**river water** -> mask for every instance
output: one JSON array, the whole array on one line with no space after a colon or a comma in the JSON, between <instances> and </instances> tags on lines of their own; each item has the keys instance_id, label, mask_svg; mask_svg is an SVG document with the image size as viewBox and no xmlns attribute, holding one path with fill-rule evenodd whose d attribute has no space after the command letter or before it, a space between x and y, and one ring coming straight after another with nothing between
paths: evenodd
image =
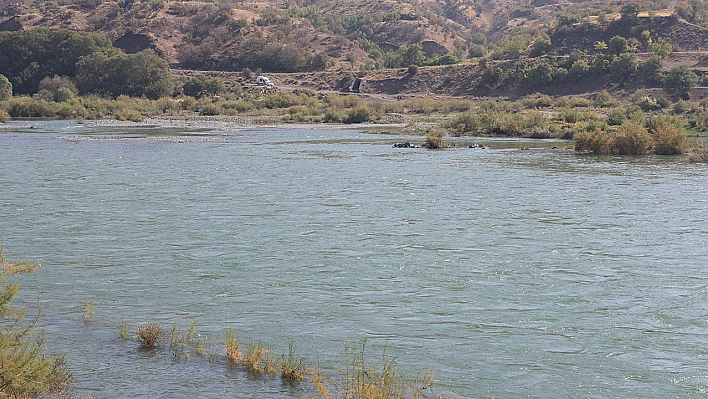
<instances>
[{"instance_id":1,"label":"river water","mask_svg":"<svg viewBox=\"0 0 708 399\"><path fill-rule=\"evenodd\" d=\"M487 149L456 148L436 151L392 148L394 142L414 139L344 130L281 128L192 133L89 128L69 122L34 122L34 129L24 129L25 122L0 132L0 242L8 258L30 259L44 264L38 275L14 277L24 287L17 301L33 309L39 298L49 353L65 353L79 391L103 398L296 398L310 395L307 386L285 386L276 378L258 378L223 361L223 330L230 327L244 343L261 340L275 353L283 353L291 339L306 362L336 376L344 367L345 346L366 344L377 361L383 351L395 358L399 372L412 377L425 369L435 374L433 394L449 398L631 398L706 397L708 382L708 165L689 163L685 157L600 157L551 148L565 143L524 140L479 139ZM187 328L194 323L210 356L171 354L171 349L141 350L135 340L119 340L121 319L132 333L140 323L155 322ZM95 321L81 319L85 301L95 309ZM161 140L170 135L182 135L186 140Z\"/></svg>"}]
</instances>

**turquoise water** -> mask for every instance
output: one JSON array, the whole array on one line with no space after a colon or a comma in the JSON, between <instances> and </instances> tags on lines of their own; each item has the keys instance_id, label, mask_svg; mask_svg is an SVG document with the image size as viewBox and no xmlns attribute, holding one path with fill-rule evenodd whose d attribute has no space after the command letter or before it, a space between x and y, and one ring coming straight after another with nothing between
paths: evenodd
<instances>
[{"instance_id":1,"label":"turquoise water","mask_svg":"<svg viewBox=\"0 0 708 399\"><path fill-rule=\"evenodd\" d=\"M392 148L393 143L417 139L367 134L351 130L263 129L195 133L93 129L69 122L35 122L35 128L0 131L0 242L9 258L31 259L44 264L39 274L18 278L24 288L19 301L33 308L38 298L44 303L42 321L50 353L66 353L79 391L105 398L134 397L177 398L185 397L294 398L309 394L307 386L285 386L276 378L257 378L223 361L222 331L229 326L244 342L261 340L281 354L292 339L299 353L335 376L343 367L344 346L365 341L375 357L385 347L405 375L431 369L436 379L434 394L454 398L512 398L703 397L708 390L708 228L707 165L689 163L684 157L599 157L551 148L559 142L481 139L488 149L457 148L438 151ZM133 330L138 324L151 321L188 328L194 322L212 357L174 357L168 348L152 351L140 350L136 341L118 339L121 319ZM96 320L82 321L83 302L93 304Z\"/></svg>"}]
</instances>

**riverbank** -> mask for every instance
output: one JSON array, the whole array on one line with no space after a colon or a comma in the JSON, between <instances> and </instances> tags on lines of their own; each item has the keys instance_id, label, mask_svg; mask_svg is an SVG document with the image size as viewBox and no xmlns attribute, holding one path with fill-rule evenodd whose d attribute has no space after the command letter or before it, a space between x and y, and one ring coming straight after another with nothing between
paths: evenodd
<instances>
[{"instance_id":1,"label":"riverbank","mask_svg":"<svg viewBox=\"0 0 708 399\"><path fill-rule=\"evenodd\" d=\"M114 119L99 119L85 120L81 122L84 126L91 127L124 128L153 128L170 129L175 128L200 130L204 131L209 130L213 131L268 127L269 128L299 128L316 130L321 129L355 129L353 130L384 128L395 129L403 129L408 125L404 123L367 123L353 124L331 123L302 123L284 122L281 116L203 116L195 115L193 116L162 116L148 117L141 121L122 121Z\"/></svg>"}]
</instances>

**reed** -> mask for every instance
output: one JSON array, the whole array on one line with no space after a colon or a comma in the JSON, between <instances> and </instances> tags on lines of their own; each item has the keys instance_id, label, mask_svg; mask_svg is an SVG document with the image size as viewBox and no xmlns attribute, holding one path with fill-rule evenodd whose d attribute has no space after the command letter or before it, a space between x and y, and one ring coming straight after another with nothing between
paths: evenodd
<instances>
[{"instance_id":1,"label":"reed","mask_svg":"<svg viewBox=\"0 0 708 399\"><path fill-rule=\"evenodd\" d=\"M288 353L281 355L279 363L281 371L281 376L283 380L292 381L299 381L305 379L304 358L296 356L294 342L291 340L288 345Z\"/></svg>"},{"instance_id":2,"label":"reed","mask_svg":"<svg viewBox=\"0 0 708 399\"><path fill-rule=\"evenodd\" d=\"M366 341L364 341L361 347L358 351L352 347L348 348L348 354L352 357L348 357L345 381L341 389L341 397L347 399L403 399L407 397L407 391L405 381L398 373L396 367L395 359L387 355L385 347L381 357L381 364L378 365L374 362L368 363L366 357Z\"/></svg>"},{"instance_id":3,"label":"reed","mask_svg":"<svg viewBox=\"0 0 708 399\"><path fill-rule=\"evenodd\" d=\"M243 363L248 369L254 372L259 372L266 369L267 366L270 366L267 356L268 352L264 345L261 341L254 344L250 343L247 348Z\"/></svg>"},{"instance_id":4,"label":"reed","mask_svg":"<svg viewBox=\"0 0 708 399\"><path fill-rule=\"evenodd\" d=\"M82 319L85 321L91 321L95 320L96 316L96 313L93 306L89 301L87 298L83 303L83 310Z\"/></svg>"},{"instance_id":5,"label":"reed","mask_svg":"<svg viewBox=\"0 0 708 399\"><path fill-rule=\"evenodd\" d=\"M236 364L241 364L244 360L243 353L239 349L241 345L241 341L237 339L232 329L226 329L225 333L226 355L229 360Z\"/></svg>"},{"instance_id":6,"label":"reed","mask_svg":"<svg viewBox=\"0 0 708 399\"><path fill-rule=\"evenodd\" d=\"M127 323L125 321L121 319L120 323L119 338L120 339L128 339L129 337L129 335L127 327Z\"/></svg>"}]
</instances>

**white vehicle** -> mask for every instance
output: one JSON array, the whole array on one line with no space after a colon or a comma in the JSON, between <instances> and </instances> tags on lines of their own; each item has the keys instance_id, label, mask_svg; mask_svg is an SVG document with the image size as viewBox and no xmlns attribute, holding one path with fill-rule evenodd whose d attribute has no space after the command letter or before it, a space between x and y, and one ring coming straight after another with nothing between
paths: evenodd
<instances>
[{"instance_id":1,"label":"white vehicle","mask_svg":"<svg viewBox=\"0 0 708 399\"><path fill-rule=\"evenodd\" d=\"M270 81L267 77L263 76L258 76L256 79L256 84L261 85L270 86L274 86L274 83Z\"/></svg>"}]
</instances>

